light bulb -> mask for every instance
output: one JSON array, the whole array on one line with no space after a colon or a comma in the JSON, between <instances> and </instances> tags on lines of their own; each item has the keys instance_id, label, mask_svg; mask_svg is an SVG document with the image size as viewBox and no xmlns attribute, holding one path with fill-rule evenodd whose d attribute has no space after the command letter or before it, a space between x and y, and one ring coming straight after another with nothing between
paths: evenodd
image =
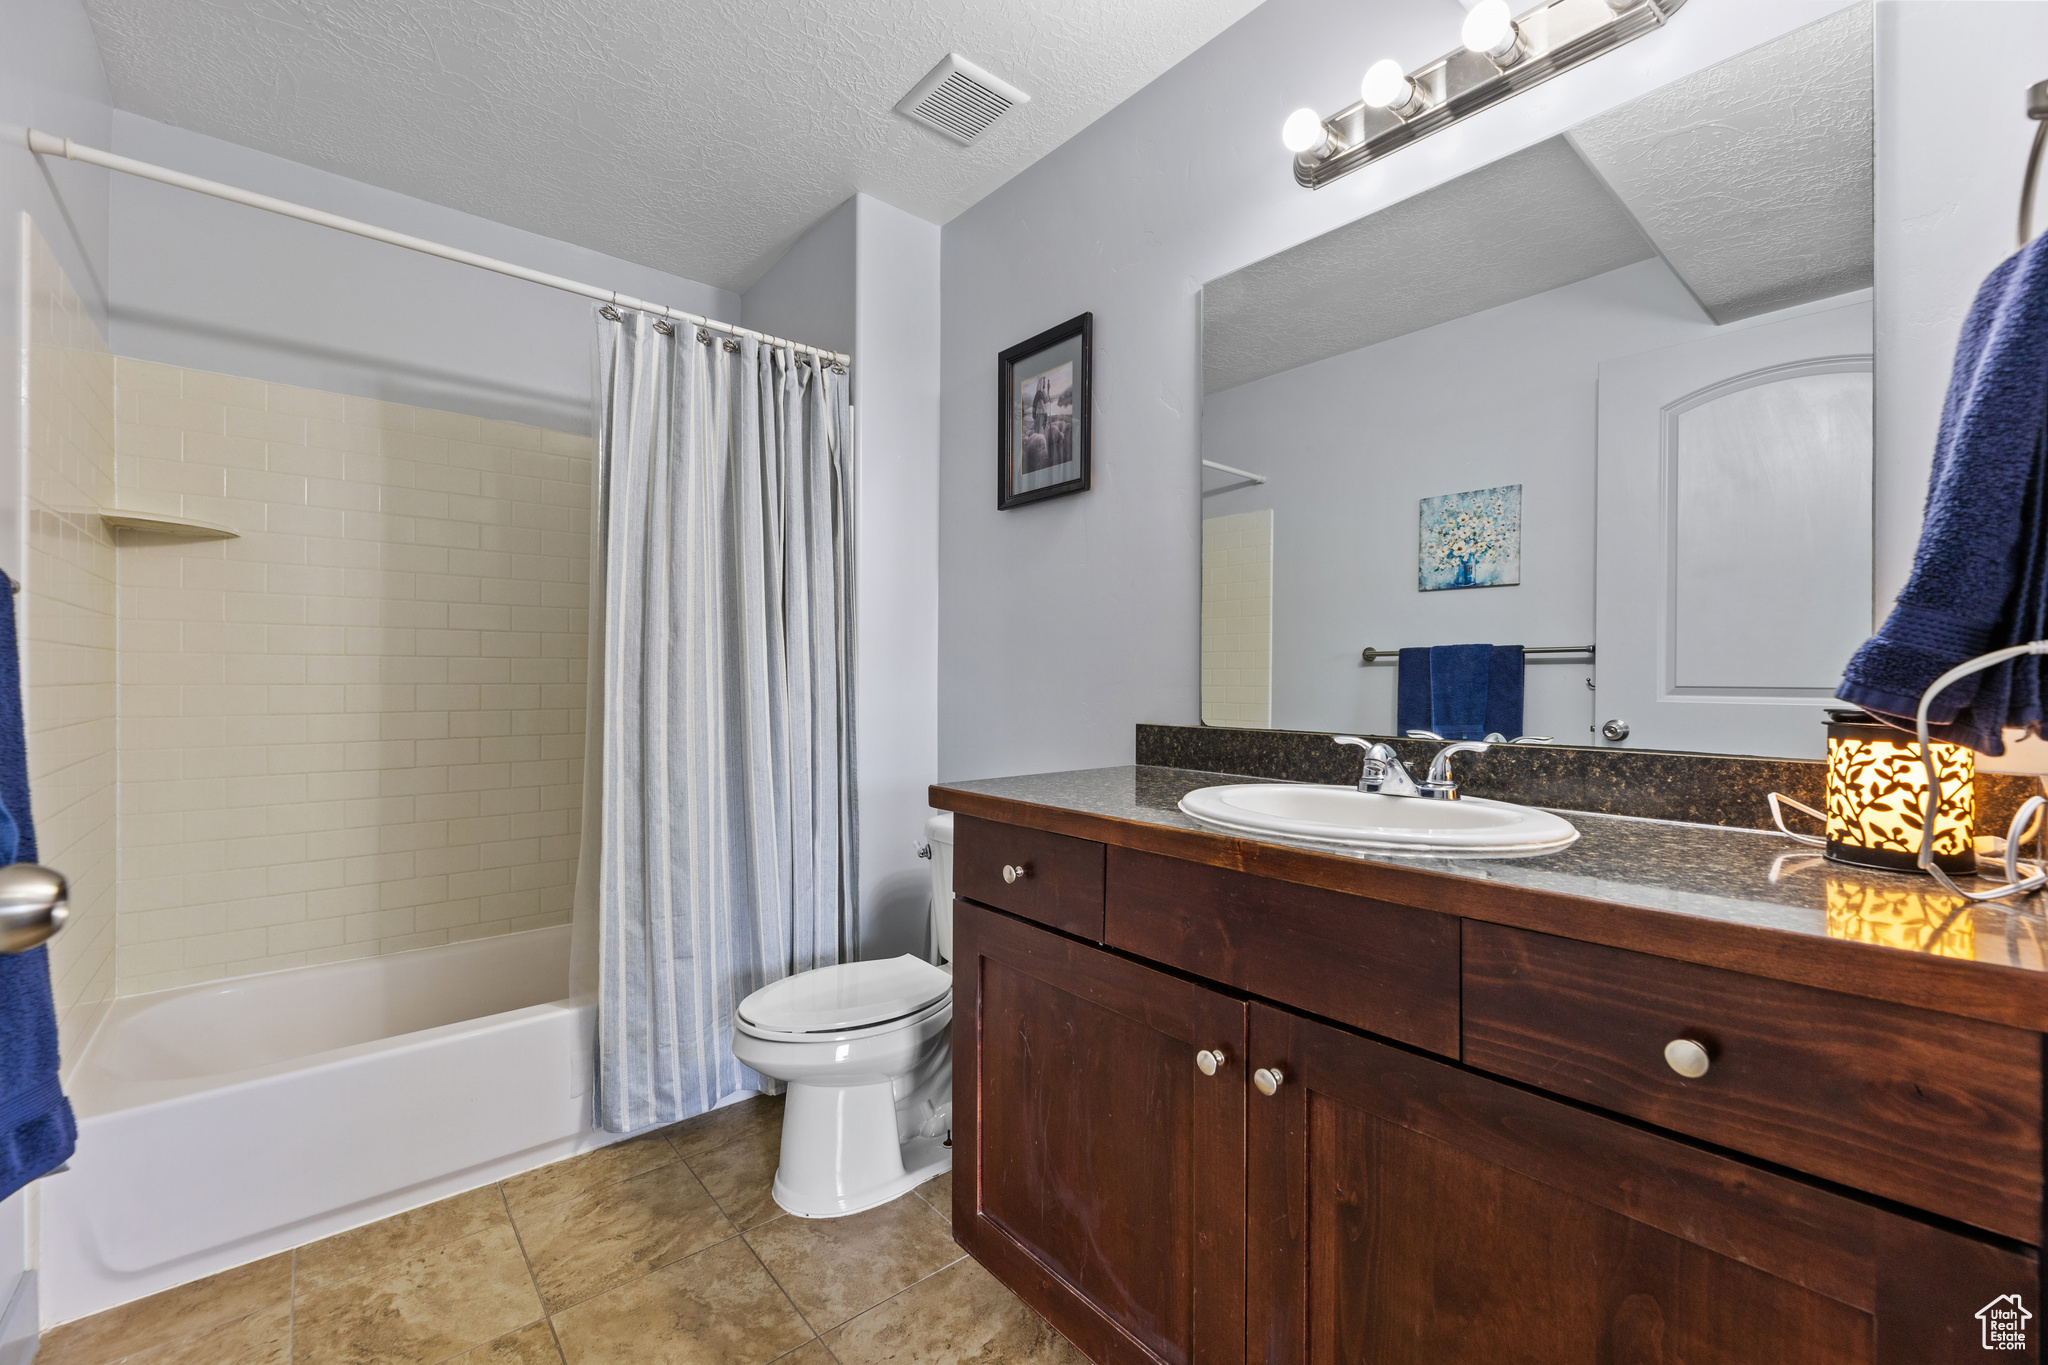
<instances>
[{"instance_id":1,"label":"light bulb","mask_svg":"<svg viewBox=\"0 0 2048 1365\"><path fill-rule=\"evenodd\" d=\"M1328 135L1321 118L1313 109L1304 107L1296 110L1285 121L1282 131L1282 140L1287 149L1295 154L1320 153L1328 144Z\"/></svg>"},{"instance_id":2,"label":"light bulb","mask_svg":"<svg viewBox=\"0 0 2048 1365\"><path fill-rule=\"evenodd\" d=\"M1362 101L1369 107L1389 109L1401 114L1418 102L1414 85L1408 78L1399 62L1389 58L1375 62L1366 72L1360 86Z\"/></svg>"},{"instance_id":3,"label":"light bulb","mask_svg":"<svg viewBox=\"0 0 2048 1365\"><path fill-rule=\"evenodd\" d=\"M1466 14L1461 31L1462 42L1468 50L1485 55L1498 61L1516 52L1519 35L1510 15L1508 0L1482 0Z\"/></svg>"}]
</instances>

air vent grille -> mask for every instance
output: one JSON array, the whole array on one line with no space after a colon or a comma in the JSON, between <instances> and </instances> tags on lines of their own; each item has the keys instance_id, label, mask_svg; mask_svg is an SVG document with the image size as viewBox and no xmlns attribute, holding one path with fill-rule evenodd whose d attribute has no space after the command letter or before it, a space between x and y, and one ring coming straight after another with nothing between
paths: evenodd
<instances>
[{"instance_id":1,"label":"air vent grille","mask_svg":"<svg viewBox=\"0 0 2048 1365\"><path fill-rule=\"evenodd\" d=\"M895 108L910 119L942 133L963 145L974 141L993 124L1017 106L1028 102L1030 97L956 54L948 54Z\"/></svg>"}]
</instances>

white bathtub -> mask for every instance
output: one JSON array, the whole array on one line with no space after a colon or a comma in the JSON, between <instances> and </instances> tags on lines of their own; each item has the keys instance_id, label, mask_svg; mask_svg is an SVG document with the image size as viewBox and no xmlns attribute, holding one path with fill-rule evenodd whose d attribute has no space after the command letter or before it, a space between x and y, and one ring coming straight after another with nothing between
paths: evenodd
<instances>
[{"instance_id":1,"label":"white bathtub","mask_svg":"<svg viewBox=\"0 0 2048 1365\"><path fill-rule=\"evenodd\" d=\"M569 929L565 926L349 962L298 969L122 999L113 1006L68 1083L81 1131L70 1171L40 1181L43 1322L64 1322L613 1140L589 1126L592 1008L567 1001Z\"/></svg>"}]
</instances>

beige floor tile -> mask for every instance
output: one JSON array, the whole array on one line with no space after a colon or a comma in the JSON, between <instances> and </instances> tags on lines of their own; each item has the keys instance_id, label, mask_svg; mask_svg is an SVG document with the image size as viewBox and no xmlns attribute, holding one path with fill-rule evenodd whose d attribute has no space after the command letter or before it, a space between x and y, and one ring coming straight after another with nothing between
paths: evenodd
<instances>
[{"instance_id":1,"label":"beige floor tile","mask_svg":"<svg viewBox=\"0 0 2048 1365\"><path fill-rule=\"evenodd\" d=\"M736 1231L687 1166L677 1161L633 1178L535 1210L515 1212L515 1223L542 1297L550 1314L734 1235Z\"/></svg>"},{"instance_id":2,"label":"beige floor tile","mask_svg":"<svg viewBox=\"0 0 2048 1365\"><path fill-rule=\"evenodd\" d=\"M549 1322L541 1321L496 1339L452 1359L446 1365L562 1365L562 1358Z\"/></svg>"},{"instance_id":3,"label":"beige floor tile","mask_svg":"<svg viewBox=\"0 0 2048 1365\"><path fill-rule=\"evenodd\" d=\"M1032 1310L972 1260L964 1259L825 1335L825 1341L840 1365L1038 1365L1087 1365L1086 1358Z\"/></svg>"},{"instance_id":4,"label":"beige floor tile","mask_svg":"<svg viewBox=\"0 0 2048 1365\"><path fill-rule=\"evenodd\" d=\"M773 1365L836 1365L828 1349L821 1340L813 1340L785 1356L779 1358Z\"/></svg>"},{"instance_id":5,"label":"beige floor tile","mask_svg":"<svg viewBox=\"0 0 2048 1365\"><path fill-rule=\"evenodd\" d=\"M774 1102L774 1123L757 1121L763 1116L757 1112L754 1121L728 1130L724 1141L718 1143L692 1142L692 1155L685 1159L730 1219L743 1230L780 1216L783 1212L773 1201L772 1186L780 1155L780 1100ZM768 1103L754 1101L765 1109Z\"/></svg>"},{"instance_id":6,"label":"beige floor tile","mask_svg":"<svg viewBox=\"0 0 2048 1365\"><path fill-rule=\"evenodd\" d=\"M509 1222L502 1197L494 1184L418 1208L298 1248L295 1287L299 1294L353 1277Z\"/></svg>"},{"instance_id":7,"label":"beige floor tile","mask_svg":"<svg viewBox=\"0 0 2048 1365\"><path fill-rule=\"evenodd\" d=\"M783 1356L811 1338L811 1331L744 1242L736 1237L559 1313L554 1322L568 1365L760 1365Z\"/></svg>"},{"instance_id":8,"label":"beige floor tile","mask_svg":"<svg viewBox=\"0 0 2048 1365\"><path fill-rule=\"evenodd\" d=\"M675 1162L678 1156L663 1133L658 1132L603 1147L518 1175L502 1182L505 1200L515 1219L529 1212L563 1200L585 1194Z\"/></svg>"},{"instance_id":9,"label":"beige floor tile","mask_svg":"<svg viewBox=\"0 0 2048 1365\"><path fill-rule=\"evenodd\" d=\"M56 1328L44 1335L37 1358L41 1365L97 1365L237 1319L291 1298L292 1256L287 1252L239 1267Z\"/></svg>"},{"instance_id":10,"label":"beige floor tile","mask_svg":"<svg viewBox=\"0 0 2048 1365\"><path fill-rule=\"evenodd\" d=\"M785 1097L758 1096L705 1113L672 1126L666 1131L676 1151L688 1162L726 1143L749 1137L757 1138L763 1133L772 1133L779 1144Z\"/></svg>"},{"instance_id":11,"label":"beige floor tile","mask_svg":"<svg viewBox=\"0 0 2048 1365\"><path fill-rule=\"evenodd\" d=\"M122 1365L288 1365L290 1354L292 1307L288 1301L250 1315L126 1357Z\"/></svg>"},{"instance_id":12,"label":"beige floor tile","mask_svg":"<svg viewBox=\"0 0 2048 1365\"><path fill-rule=\"evenodd\" d=\"M787 1216L748 1231L747 1240L815 1329L821 1331L844 1322L946 1266L964 1254L953 1241L949 1225L915 1194L903 1196L879 1208L842 1218L802 1219Z\"/></svg>"},{"instance_id":13,"label":"beige floor tile","mask_svg":"<svg viewBox=\"0 0 2048 1365\"><path fill-rule=\"evenodd\" d=\"M297 1299L294 1329L294 1360L300 1365L396 1365L400 1362L438 1362L539 1319L542 1310L511 1227L497 1227L358 1277L303 1294Z\"/></svg>"},{"instance_id":14,"label":"beige floor tile","mask_svg":"<svg viewBox=\"0 0 2048 1365\"><path fill-rule=\"evenodd\" d=\"M916 1193L929 1204L950 1224L952 1220L952 1171L945 1173L928 1181L917 1189Z\"/></svg>"}]
</instances>

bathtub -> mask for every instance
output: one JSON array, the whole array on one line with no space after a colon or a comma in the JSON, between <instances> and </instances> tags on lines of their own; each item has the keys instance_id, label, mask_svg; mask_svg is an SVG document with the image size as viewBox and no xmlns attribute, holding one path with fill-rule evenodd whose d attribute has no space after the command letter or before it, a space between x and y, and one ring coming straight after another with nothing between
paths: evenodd
<instances>
[{"instance_id":1,"label":"bathtub","mask_svg":"<svg viewBox=\"0 0 2048 1365\"><path fill-rule=\"evenodd\" d=\"M563 926L366 959L297 969L121 999L112 1006L67 1083L79 1121L79 1146L68 1171L41 1180L41 1317L46 1325L70 1320L614 1140L590 1127L593 1007L567 1001L569 929Z\"/></svg>"}]
</instances>

